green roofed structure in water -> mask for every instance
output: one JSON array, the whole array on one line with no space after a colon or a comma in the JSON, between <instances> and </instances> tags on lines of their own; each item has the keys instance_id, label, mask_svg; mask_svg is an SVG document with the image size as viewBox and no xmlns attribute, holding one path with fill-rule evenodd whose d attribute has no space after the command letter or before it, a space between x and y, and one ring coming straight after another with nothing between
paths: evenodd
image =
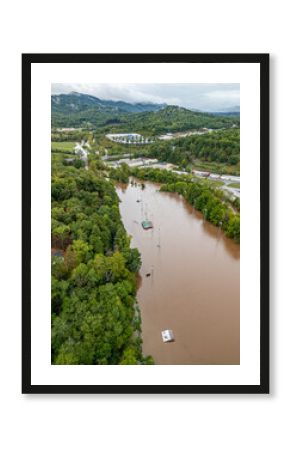
<instances>
[{"instance_id":1,"label":"green roofed structure in water","mask_svg":"<svg viewBox=\"0 0 290 450\"><path fill-rule=\"evenodd\" d=\"M152 222L148 220L145 220L141 222L142 226L145 230L153 228L153 224Z\"/></svg>"}]
</instances>

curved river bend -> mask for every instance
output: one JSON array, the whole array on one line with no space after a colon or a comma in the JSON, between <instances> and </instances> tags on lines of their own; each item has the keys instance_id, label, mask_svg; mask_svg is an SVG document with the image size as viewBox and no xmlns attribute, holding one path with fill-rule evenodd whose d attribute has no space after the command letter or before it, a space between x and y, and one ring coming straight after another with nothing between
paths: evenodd
<instances>
[{"instance_id":1,"label":"curved river bend","mask_svg":"<svg viewBox=\"0 0 290 450\"><path fill-rule=\"evenodd\" d=\"M209 223L203 221L202 215L177 194L158 192L159 185L147 182L143 191L140 184L115 187L121 201L120 210L125 228L132 237L131 246L139 249L142 259L137 297L141 311L143 348L144 355L152 355L156 364L239 364L240 360L240 247L231 240L225 237L221 231ZM175 341L171 343L162 343L161 331L166 329L173 329ZM144 231L140 223L146 218L154 223L154 229Z\"/></svg>"}]
</instances>

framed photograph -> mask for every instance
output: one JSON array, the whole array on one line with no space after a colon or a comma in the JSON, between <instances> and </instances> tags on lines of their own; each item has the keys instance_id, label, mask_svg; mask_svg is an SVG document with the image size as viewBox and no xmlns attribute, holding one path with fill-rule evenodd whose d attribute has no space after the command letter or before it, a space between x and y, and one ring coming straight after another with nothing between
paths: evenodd
<instances>
[{"instance_id":1,"label":"framed photograph","mask_svg":"<svg viewBox=\"0 0 290 450\"><path fill-rule=\"evenodd\" d=\"M29 393L269 393L269 54L22 54L22 142L23 146L22 261L23 283L22 318L22 393Z\"/></svg>"}]
</instances>

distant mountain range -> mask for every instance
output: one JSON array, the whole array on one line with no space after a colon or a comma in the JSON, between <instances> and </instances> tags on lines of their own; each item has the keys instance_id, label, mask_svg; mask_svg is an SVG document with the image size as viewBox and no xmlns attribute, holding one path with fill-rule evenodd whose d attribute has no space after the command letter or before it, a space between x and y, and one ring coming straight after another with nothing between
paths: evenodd
<instances>
[{"instance_id":1,"label":"distant mountain range","mask_svg":"<svg viewBox=\"0 0 290 450\"><path fill-rule=\"evenodd\" d=\"M52 113L75 113L80 111L84 111L92 109L103 112L112 112L135 113L153 111L157 111L166 106L166 104L142 103L128 103L123 101L103 100L93 96L76 92L72 92L68 94L52 95L51 98Z\"/></svg>"},{"instance_id":2,"label":"distant mountain range","mask_svg":"<svg viewBox=\"0 0 290 450\"><path fill-rule=\"evenodd\" d=\"M145 103L130 103L122 101L104 100L90 95L72 92L69 94L51 95L51 115L53 127L88 127L112 129L124 130L145 131L152 132L152 134L169 131L176 131L202 127L215 128L228 127L239 124L239 118L229 118L234 113L207 113L199 111L187 109L179 106L163 104ZM216 115L226 117L215 117Z\"/></svg>"},{"instance_id":3,"label":"distant mountain range","mask_svg":"<svg viewBox=\"0 0 290 450\"><path fill-rule=\"evenodd\" d=\"M238 116L240 115L240 111L239 110L235 110L236 111L217 111L210 113L217 116Z\"/></svg>"},{"instance_id":4,"label":"distant mountain range","mask_svg":"<svg viewBox=\"0 0 290 450\"><path fill-rule=\"evenodd\" d=\"M215 111L201 110L193 108L189 108L190 110L194 112L198 112L216 115L239 115L240 113L240 107L241 106L237 105L236 106L225 108L218 110Z\"/></svg>"}]
</instances>

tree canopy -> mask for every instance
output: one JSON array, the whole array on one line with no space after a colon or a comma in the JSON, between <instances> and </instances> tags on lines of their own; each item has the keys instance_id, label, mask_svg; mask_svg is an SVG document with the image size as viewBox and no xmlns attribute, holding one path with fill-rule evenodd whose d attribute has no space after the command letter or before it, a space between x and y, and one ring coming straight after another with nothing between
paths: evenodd
<instances>
[{"instance_id":1,"label":"tree canopy","mask_svg":"<svg viewBox=\"0 0 290 450\"><path fill-rule=\"evenodd\" d=\"M121 221L118 205L119 200L112 183L106 180L100 173L64 165L61 158L53 156L51 193L52 199L52 269L51 295L52 299L52 364L153 364L152 358L144 358L141 351L140 324L140 314L136 305L136 274L139 270L141 263L140 255L137 249L130 249L130 240Z\"/></svg>"}]
</instances>

